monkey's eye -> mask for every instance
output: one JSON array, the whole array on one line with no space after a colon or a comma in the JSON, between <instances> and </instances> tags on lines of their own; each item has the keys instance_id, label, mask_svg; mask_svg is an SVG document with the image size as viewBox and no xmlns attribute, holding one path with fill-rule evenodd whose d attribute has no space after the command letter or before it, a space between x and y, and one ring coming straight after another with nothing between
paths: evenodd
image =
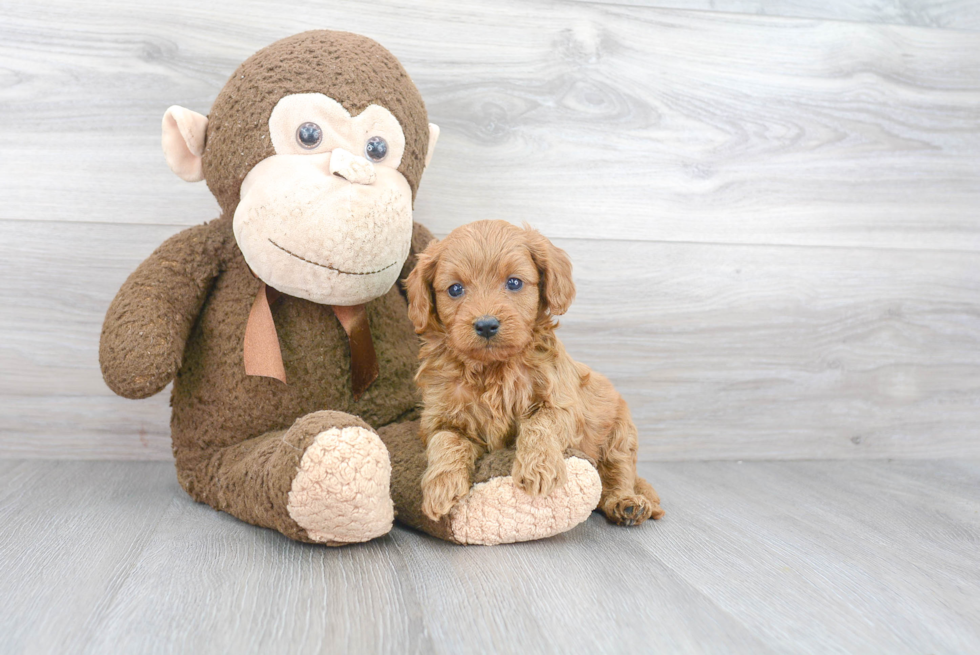
<instances>
[{"instance_id":1,"label":"monkey's eye","mask_svg":"<svg viewBox=\"0 0 980 655\"><path fill-rule=\"evenodd\" d=\"M385 139L379 136L375 136L368 139L365 148L365 154L366 158L374 162L380 162L387 156L388 145Z\"/></svg>"},{"instance_id":2,"label":"monkey's eye","mask_svg":"<svg viewBox=\"0 0 980 655\"><path fill-rule=\"evenodd\" d=\"M523 281L518 278L512 277L507 280L506 286L508 290L515 291L519 291L523 286Z\"/></svg>"},{"instance_id":3,"label":"monkey's eye","mask_svg":"<svg viewBox=\"0 0 980 655\"><path fill-rule=\"evenodd\" d=\"M447 292L450 297L457 298L464 294L464 287L459 283L455 283L448 287Z\"/></svg>"},{"instance_id":4,"label":"monkey's eye","mask_svg":"<svg viewBox=\"0 0 980 655\"><path fill-rule=\"evenodd\" d=\"M312 122L306 122L299 126L296 133L296 137L299 144L306 149L315 149L321 142L323 137L321 128L316 124Z\"/></svg>"}]
</instances>

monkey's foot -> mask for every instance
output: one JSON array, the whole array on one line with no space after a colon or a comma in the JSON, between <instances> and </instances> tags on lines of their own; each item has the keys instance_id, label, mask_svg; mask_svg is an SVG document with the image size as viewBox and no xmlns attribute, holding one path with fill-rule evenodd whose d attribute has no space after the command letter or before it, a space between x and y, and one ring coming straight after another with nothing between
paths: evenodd
<instances>
[{"instance_id":1,"label":"monkey's foot","mask_svg":"<svg viewBox=\"0 0 980 655\"><path fill-rule=\"evenodd\" d=\"M363 542L388 533L393 524L393 507L389 492L391 469L387 448L374 432L360 427L330 428L319 433L305 451L288 495L287 509L291 518L316 542L331 544Z\"/></svg>"},{"instance_id":2,"label":"monkey's foot","mask_svg":"<svg viewBox=\"0 0 980 655\"><path fill-rule=\"evenodd\" d=\"M577 457L568 457L565 461L567 472L567 483L547 496L529 496L516 484L511 476L499 476L477 484L451 509L450 522L453 540L462 544L494 545L547 538L569 530L588 518L597 505L601 494L601 483L597 470L587 461Z\"/></svg>"}]
</instances>

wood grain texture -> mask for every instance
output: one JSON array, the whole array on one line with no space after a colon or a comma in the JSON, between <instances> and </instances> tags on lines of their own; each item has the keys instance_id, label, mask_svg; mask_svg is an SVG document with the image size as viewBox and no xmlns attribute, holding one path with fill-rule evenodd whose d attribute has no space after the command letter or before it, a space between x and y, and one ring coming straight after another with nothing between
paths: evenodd
<instances>
[{"instance_id":1,"label":"wood grain texture","mask_svg":"<svg viewBox=\"0 0 980 655\"><path fill-rule=\"evenodd\" d=\"M674 522L664 544L643 543L646 552L661 559L685 579L780 652L951 653L974 651L980 635L980 585L977 549L980 491L974 480L980 471L975 463L915 463L801 462L784 465L757 463L735 465L719 463L648 466L651 482L667 489L677 484L693 495L677 498L677 511L669 515Z\"/></svg>"},{"instance_id":2,"label":"wood grain texture","mask_svg":"<svg viewBox=\"0 0 980 655\"><path fill-rule=\"evenodd\" d=\"M362 32L389 46L415 78L443 135L418 197L416 217L439 234L476 218L527 219L570 251L581 293L560 333L574 356L610 376L629 401L642 433L641 457L650 460L980 456L980 309L978 303L980 227L980 42L972 32L932 29L940 25L969 29L975 10L956 0L921 3L832 3L820 14L808 0L714 2L671 7L542 0L318 3L176 2L164 4L14 0L4 3L0 32L0 297L0 454L60 458L170 458L167 395L136 403L111 396L97 369L97 342L104 310L126 275L168 235L218 214L205 185L187 185L168 172L159 148L160 115L175 102L205 113L234 66L257 49L288 34L319 25Z\"/></svg>"},{"instance_id":3,"label":"wood grain texture","mask_svg":"<svg viewBox=\"0 0 980 655\"><path fill-rule=\"evenodd\" d=\"M571 355L610 377L629 403L641 434L641 458L648 460L980 456L976 427L980 396L980 255L963 253L568 240L557 239L575 263L578 296L558 331ZM19 374L0 377L0 452L7 456L56 457L170 458L166 392L146 402L115 398L102 382L97 360L98 338L105 309L127 274L176 228L166 226L0 221L0 276L9 283L0 289L0 302L11 310L0 319L0 367ZM75 260L73 269L46 266L46 261Z\"/></svg>"},{"instance_id":4,"label":"wood grain texture","mask_svg":"<svg viewBox=\"0 0 980 655\"><path fill-rule=\"evenodd\" d=\"M309 3L179 2L156 6L118 1L89 5L53 0L43 3L7 2L0 30L2 85L0 192L6 200L0 218L196 224L217 213L205 187L184 185L168 172L159 149L160 116L174 102L205 113L237 62L276 39L317 24L375 36L401 58L419 85L443 136L419 197L419 217L439 232L475 218L530 219L550 233L568 237L844 246L968 249L980 248L975 209L980 201L980 42L973 33L893 26L567 2L435 2L410 8L401 1L320 5L311 15Z\"/></svg>"},{"instance_id":5,"label":"wood grain texture","mask_svg":"<svg viewBox=\"0 0 980 655\"><path fill-rule=\"evenodd\" d=\"M92 621L103 614L129 575L178 489L172 468L155 463L95 463L48 462L41 465L24 461L11 470L0 471L0 559L0 653L38 653L79 652L81 635L90 636L97 625Z\"/></svg>"},{"instance_id":6,"label":"wood grain texture","mask_svg":"<svg viewBox=\"0 0 980 655\"><path fill-rule=\"evenodd\" d=\"M192 502L177 486L172 467L166 463L24 462L14 464L0 482L0 553L0 649L4 652L278 653L311 652L444 653L604 653L637 652L704 653L966 653L980 649L980 571L976 546L980 538L980 461L916 462L672 463L640 466L662 494L668 517L633 530L611 526L597 514L575 530L550 540L500 547L458 547L397 527L390 535L363 545L337 549L298 544Z\"/></svg>"},{"instance_id":7,"label":"wood grain texture","mask_svg":"<svg viewBox=\"0 0 980 655\"><path fill-rule=\"evenodd\" d=\"M976 31L980 30L980 6L972 0L917 0L913 3L902 0L836 0L829 2L818 0L584 0L593 3L664 8L772 16L902 25L948 29Z\"/></svg>"}]
</instances>

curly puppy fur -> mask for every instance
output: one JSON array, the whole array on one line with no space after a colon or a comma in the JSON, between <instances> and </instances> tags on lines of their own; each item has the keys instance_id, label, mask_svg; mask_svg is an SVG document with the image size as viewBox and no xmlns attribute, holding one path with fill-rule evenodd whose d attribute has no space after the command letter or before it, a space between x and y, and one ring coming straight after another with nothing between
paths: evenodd
<instances>
[{"instance_id":1,"label":"curly puppy fur","mask_svg":"<svg viewBox=\"0 0 980 655\"><path fill-rule=\"evenodd\" d=\"M601 510L611 522L633 526L663 516L656 490L636 474L637 432L627 405L606 377L571 359L555 335L557 324L553 317L565 313L575 295L568 255L528 225L522 229L503 221L479 221L458 228L442 241L431 243L408 278L409 315L423 341L417 380L424 397L420 431L429 463L422 480L423 512L435 521L444 516L471 487L475 463L483 454L517 445L511 476L530 496L547 495L565 483L564 453L574 448L595 461L602 481Z\"/></svg>"}]
</instances>

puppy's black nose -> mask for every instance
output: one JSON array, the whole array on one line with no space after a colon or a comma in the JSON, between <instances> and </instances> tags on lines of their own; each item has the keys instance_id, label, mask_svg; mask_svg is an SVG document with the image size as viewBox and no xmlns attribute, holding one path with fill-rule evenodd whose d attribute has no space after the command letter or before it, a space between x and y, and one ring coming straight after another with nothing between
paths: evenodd
<instances>
[{"instance_id":1,"label":"puppy's black nose","mask_svg":"<svg viewBox=\"0 0 980 655\"><path fill-rule=\"evenodd\" d=\"M499 322L497 318L492 316L484 316L475 321L474 328L477 334L481 337L489 339L497 333L499 328Z\"/></svg>"}]
</instances>

